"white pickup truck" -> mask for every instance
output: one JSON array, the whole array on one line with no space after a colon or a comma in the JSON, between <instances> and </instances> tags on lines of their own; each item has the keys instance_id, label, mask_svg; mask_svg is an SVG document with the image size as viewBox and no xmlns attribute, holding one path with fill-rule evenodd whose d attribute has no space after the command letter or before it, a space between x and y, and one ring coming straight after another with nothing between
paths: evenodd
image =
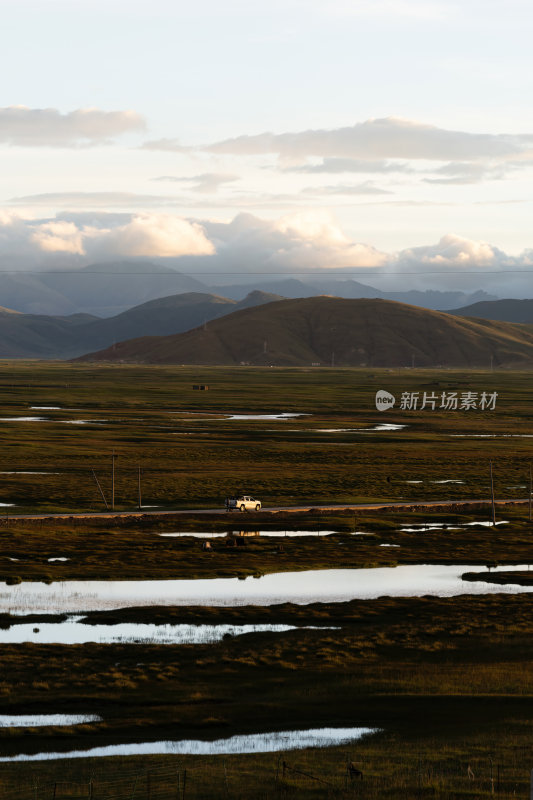
<instances>
[{"instance_id":1,"label":"white pickup truck","mask_svg":"<svg viewBox=\"0 0 533 800\"><path fill-rule=\"evenodd\" d=\"M225 503L226 511L231 512L229 511L238 510L242 512L249 510L261 511L261 501L248 495L236 496L226 497Z\"/></svg>"}]
</instances>

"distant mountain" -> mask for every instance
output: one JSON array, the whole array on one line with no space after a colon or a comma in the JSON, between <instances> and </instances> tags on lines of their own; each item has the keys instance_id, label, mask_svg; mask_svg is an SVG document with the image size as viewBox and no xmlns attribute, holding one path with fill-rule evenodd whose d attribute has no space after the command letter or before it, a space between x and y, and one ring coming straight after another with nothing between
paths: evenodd
<instances>
[{"instance_id":1,"label":"distant mountain","mask_svg":"<svg viewBox=\"0 0 533 800\"><path fill-rule=\"evenodd\" d=\"M460 291L412 290L401 292L387 292L351 279L325 278L322 280L304 281L297 279L287 279L272 281L259 281L254 283L255 287L264 291L275 293L286 298L298 298L327 295L350 299L375 298L386 299L436 310L446 310L462 304L494 300L498 298L481 290L468 294ZM210 290L231 298L239 300L250 290L250 284L237 284L225 286L212 286Z\"/></svg>"},{"instance_id":2,"label":"distant mountain","mask_svg":"<svg viewBox=\"0 0 533 800\"><path fill-rule=\"evenodd\" d=\"M0 357L9 358L56 358L81 351L71 344L76 341L79 328L87 324L87 320L80 320L81 315L74 315L67 317L56 317L44 315L32 315L0 311Z\"/></svg>"},{"instance_id":3,"label":"distant mountain","mask_svg":"<svg viewBox=\"0 0 533 800\"><path fill-rule=\"evenodd\" d=\"M50 289L60 292L77 310L106 317L120 313L144 302L170 295L187 292L206 292L205 284L159 263L135 260L94 264L73 272L63 273L44 273L39 276L43 284Z\"/></svg>"},{"instance_id":4,"label":"distant mountain","mask_svg":"<svg viewBox=\"0 0 533 800\"><path fill-rule=\"evenodd\" d=\"M389 301L363 299L357 300L326 297L315 297L305 299L285 300L234 312L209 324L179 335L136 339L120 343L111 349L89 354L77 360L86 361L123 361L128 362L230 365L241 364L295 366L307 365L368 366L478 367L487 366L523 367L533 365L533 332L509 323L468 320L447 314Z\"/></svg>"},{"instance_id":5,"label":"distant mountain","mask_svg":"<svg viewBox=\"0 0 533 800\"><path fill-rule=\"evenodd\" d=\"M146 260L133 260L90 265L77 270L34 273L0 273L0 304L27 314L45 314L51 316L62 316L77 313L87 313L101 317L112 316L144 302L161 297L186 292L208 292L206 285L163 264Z\"/></svg>"},{"instance_id":6,"label":"distant mountain","mask_svg":"<svg viewBox=\"0 0 533 800\"><path fill-rule=\"evenodd\" d=\"M480 318L518 323L533 324L533 299L502 299L500 300L479 302L451 310L449 313L462 316Z\"/></svg>"},{"instance_id":7,"label":"distant mountain","mask_svg":"<svg viewBox=\"0 0 533 800\"><path fill-rule=\"evenodd\" d=\"M238 310L261 305L268 303L286 299L286 297L280 295L257 290L251 292L243 299L237 303L234 310Z\"/></svg>"},{"instance_id":8,"label":"distant mountain","mask_svg":"<svg viewBox=\"0 0 533 800\"><path fill-rule=\"evenodd\" d=\"M113 317L133 307L158 298L193 292L218 295L239 302L255 290L285 298L301 298L327 294L347 298L375 298L390 299L439 310L454 309L477 302L498 299L482 291L469 294L457 291L411 290L404 292L387 292L353 279L346 270L315 270L300 277L258 278L252 283L210 286L193 276L198 268L209 268L201 256L184 258L137 258L92 264L76 269L41 272L0 272L0 305L27 314L44 314L48 316L62 316L85 313L100 317Z\"/></svg>"},{"instance_id":9,"label":"distant mountain","mask_svg":"<svg viewBox=\"0 0 533 800\"><path fill-rule=\"evenodd\" d=\"M205 293L185 293L152 300L113 317L103 319L87 314L76 314L68 316L27 315L0 309L0 357L18 357L69 358L91 350L108 347L122 340L140 336L167 335L186 331L199 325L205 325L212 320L235 310L269 302L279 297L259 292L253 292L238 304L233 300Z\"/></svg>"}]
</instances>

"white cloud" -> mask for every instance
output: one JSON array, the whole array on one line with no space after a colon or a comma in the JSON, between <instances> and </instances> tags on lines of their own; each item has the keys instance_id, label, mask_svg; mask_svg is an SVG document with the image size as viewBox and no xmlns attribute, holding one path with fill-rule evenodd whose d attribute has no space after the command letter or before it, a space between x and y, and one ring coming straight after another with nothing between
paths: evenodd
<instances>
[{"instance_id":1,"label":"white cloud","mask_svg":"<svg viewBox=\"0 0 533 800\"><path fill-rule=\"evenodd\" d=\"M196 192L203 193L216 193L220 187L225 184L234 182L239 180L239 176L233 174L221 173L203 173L190 177L162 176L152 179L157 182L165 182L190 184L189 189Z\"/></svg>"},{"instance_id":2,"label":"white cloud","mask_svg":"<svg viewBox=\"0 0 533 800\"><path fill-rule=\"evenodd\" d=\"M142 131L145 127L145 121L141 115L132 110L118 111L105 111L95 108L78 109L64 114L55 108L34 109L23 106L0 107L0 142L9 145L39 147L74 147L106 143L118 136L128 133Z\"/></svg>"},{"instance_id":3,"label":"white cloud","mask_svg":"<svg viewBox=\"0 0 533 800\"><path fill-rule=\"evenodd\" d=\"M501 134L473 133L445 129L410 120L389 117L380 119L371 119L349 127L327 130L322 129L280 134L267 133L233 138L211 144L203 149L213 153L244 155L277 154L283 159L295 162L314 157L380 160L385 159L418 159L444 161L478 160L485 158L505 158L516 157L529 147L531 137Z\"/></svg>"},{"instance_id":4,"label":"white cloud","mask_svg":"<svg viewBox=\"0 0 533 800\"><path fill-rule=\"evenodd\" d=\"M487 164L472 162L451 162L443 165L434 171L435 177L424 178L425 182L434 184L453 185L457 185L472 184L487 180L500 180L504 178L509 170L516 169L516 166L509 162L502 164Z\"/></svg>"},{"instance_id":5,"label":"white cloud","mask_svg":"<svg viewBox=\"0 0 533 800\"><path fill-rule=\"evenodd\" d=\"M59 256L77 257L71 263L105 260L110 257L122 256L127 257L177 257L187 255L210 255L214 253L214 246L208 239L201 225L176 216L165 214L129 214L127 220L121 218L114 220L112 215L96 224L79 219L28 220L6 211L0 213L0 256L14 268L20 267L24 268L49 265Z\"/></svg>"},{"instance_id":6,"label":"white cloud","mask_svg":"<svg viewBox=\"0 0 533 800\"><path fill-rule=\"evenodd\" d=\"M39 249L45 252L56 253L61 252L82 255L85 253L83 242L83 233L73 222L59 221L44 223L38 226L29 236L29 241L35 243Z\"/></svg>"},{"instance_id":7,"label":"white cloud","mask_svg":"<svg viewBox=\"0 0 533 800\"><path fill-rule=\"evenodd\" d=\"M114 207L125 208L137 208L174 206L179 203L183 202L183 198L174 196L141 194L125 192L52 192L11 198L9 202L17 205L32 206L61 206L71 208L110 208Z\"/></svg>"},{"instance_id":8,"label":"white cloud","mask_svg":"<svg viewBox=\"0 0 533 800\"><path fill-rule=\"evenodd\" d=\"M319 163L308 163L284 168L283 172L304 173L316 174L325 173L368 173L413 172L413 169L406 163L393 161L330 157L322 159Z\"/></svg>"},{"instance_id":9,"label":"white cloud","mask_svg":"<svg viewBox=\"0 0 533 800\"><path fill-rule=\"evenodd\" d=\"M474 241L452 234L446 234L434 245L409 248L400 252L396 260L396 264L399 269L407 265L431 266L437 268L464 270L482 270L488 267L499 268L515 266L524 262L524 258L509 257L502 251L488 243Z\"/></svg>"},{"instance_id":10,"label":"white cloud","mask_svg":"<svg viewBox=\"0 0 533 800\"><path fill-rule=\"evenodd\" d=\"M324 211L301 211L270 221L250 214L239 214L232 221L194 220L163 213L113 214L73 212L51 219L25 219L9 211L0 211L0 260L4 269L44 269L73 268L91 263L135 257L172 258L177 269L207 281L239 282L257 274L265 281L270 275L298 273L308 274L318 269L347 270L344 276L386 289L425 288L474 290L482 288L503 296L530 296L533 249L512 257L488 242L470 240L455 234L447 234L434 244L408 248L396 253L387 253L347 236L332 217Z\"/></svg>"},{"instance_id":11,"label":"white cloud","mask_svg":"<svg viewBox=\"0 0 533 800\"><path fill-rule=\"evenodd\" d=\"M392 194L393 192L378 187L369 181L359 184L341 184L325 186L308 187L302 190L302 194L329 195L327 196L338 195L383 195Z\"/></svg>"},{"instance_id":12,"label":"white cloud","mask_svg":"<svg viewBox=\"0 0 533 800\"><path fill-rule=\"evenodd\" d=\"M369 245L355 242L345 235L329 214L323 211L306 211L287 215L277 220L264 220L250 214L240 214L229 223L220 223L207 221L203 223L207 234L216 247L216 257L212 260L214 269L221 272L233 270L251 272L285 271L307 269L378 265L386 263L387 256Z\"/></svg>"},{"instance_id":13,"label":"white cloud","mask_svg":"<svg viewBox=\"0 0 533 800\"><path fill-rule=\"evenodd\" d=\"M97 229L89 232L85 244L87 254L92 258L102 256L106 259L108 255L131 256L174 257L186 255L210 255L214 253L214 247L207 238L201 225L178 217L164 214L138 214L127 224L106 230Z\"/></svg>"}]
</instances>

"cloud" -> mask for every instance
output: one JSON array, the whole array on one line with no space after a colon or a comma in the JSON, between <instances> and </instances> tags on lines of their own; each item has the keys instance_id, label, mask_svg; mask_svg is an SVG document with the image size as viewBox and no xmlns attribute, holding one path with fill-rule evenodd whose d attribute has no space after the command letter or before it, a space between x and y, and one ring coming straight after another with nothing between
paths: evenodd
<instances>
[{"instance_id":1,"label":"cloud","mask_svg":"<svg viewBox=\"0 0 533 800\"><path fill-rule=\"evenodd\" d=\"M202 223L209 238L216 246L216 256L210 260L215 271L275 272L288 272L292 270L341 267L359 265L380 265L386 263L387 256L371 246L353 241L345 235L329 214L323 211L311 211L307 210L284 216L277 220L264 220L250 214L239 214L229 224L206 221Z\"/></svg>"},{"instance_id":2,"label":"cloud","mask_svg":"<svg viewBox=\"0 0 533 800\"><path fill-rule=\"evenodd\" d=\"M325 195L329 196L336 195L384 195L393 194L393 192L377 187L368 181L361 184L353 185L340 184L327 186L315 187L308 187L302 190L301 194L306 194Z\"/></svg>"},{"instance_id":3,"label":"cloud","mask_svg":"<svg viewBox=\"0 0 533 800\"><path fill-rule=\"evenodd\" d=\"M41 147L75 147L107 143L116 137L128 133L142 131L145 127L145 122L142 116L133 110L117 111L105 111L95 108L79 109L63 114L55 108L33 109L24 106L0 107L0 142L12 146Z\"/></svg>"},{"instance_id":4,"label":"cloud","mask_svg":"<svg viewBox=\"0 0 533 800\"><path fill-rule=\"evenodd\" d=\"M13 212L0 210L0 261L2 269L15 270L76 268L90 263L136 257L171 258L176 269L211 282L252 281L254 273L266 281L271 276L297 274L312 275L315 270L331 270L335 274L365 282L385 290L402 290L406 288L469 290L484 289L506 297L530 296L533 249L511 256L488 242L474 241L450 232L434 244L408 248L396 253L386 253L346 235L331 216L323 211L302 211L271 220L241 213L230 221L193 220L165 213L106 214L99 212L72 212L49 219L24 219Z\"/></svg>"},{"instance_id":5,"label":"cloud","mask_svg":"<svg viewBox=\"0 0 533 800\"><path fill-rule=\"evenodd\" d=\"M515 169L517 166L508 162L504 164L486 164L471 162L451 162L440 167L433 172L441 177L423 178L425 182L433 184L440 184L461 185L478 183L487 180L500 180L504 178L510 169Z\"/></svg>"},{"instance_id":6,"label":"cloud","mask_svg":"<svg viewBox=\"0 0 533 800\"><path fill-rule=\"evenodd\" d=\"M11 198L9 202L17 205L34 206L62 206L72 208L100 208L117 207L136 208L174 206L179 203L183 202L183 198L173 196L140 194L124 192L52 192Z\"/></svg>"},{"instance_id":7,"label":"cloud","mask_svg":"<svg viewBox=\"0 0 533 800\"><path fill-rule=\"evenodd\" d=\"M158 182L175 182L179 183L192 184L189 188L193 191L201 193L216 193L220 187L225 184L234 182L239 180L239 176L231 174L221 173L204 173L195 176L185 177L163 176L151 179Z\"/></svg>"},{"instance_id":8,"label":"cloud","mask_svg":"<svg viewBox=\"0 0 533 800\"><path fill-rule=\"evenodd\" d=\"M467 239L454 234L446 234L434 245L409 248L400 252L396 260L396 268L413 265L434 267L458 270L480 270L488 267L499 268L515 266L525 260L507 256L503 251L485 242L479 242Z\"/></svg>"},{"instance_id":9,"label":"cloud","mask_svg":"<svg viewBox=\"0 0 533 800\"><path fill-rule=\"evenodd\" d=\"M11 212L2 211L0 215L0 258L14 268L45 267L51 263L56 264L58 256L72 264L103 260L112 256L137 257L178 257L186 255L210 255L214 253L214 247L207 237L202 224L169 214L130 214L126 220L122 218L114 220L112 215L96 224L80 219L26 220Z\"/></svg>"},{"instance_id":10,"label":"cloud","mask_svg":"<svg viewBox=\"0 0 533 800\"><path fill-rule=\"evenodd\" d=\"M202 225L177 217L164 214L141 214L134 216L128 224L105 230L89 231L85 243L86 253L93 258L113 256L139 256L176 257L186 255L213 255L215 246L207 239Z\"/></svg>"},{"instance_id":11,"label":"cloud","mask_svg":"<svg viewBox=\"0 0 533 800\"><path fill-rule=\"evenodd\" d=\"M316 174L325 173L383 173L398 172L407 173L414 171L408 164L401 162L394 162L383 160L370 160L332 157L322 159L321 163L299 165L284 168L283 172Z\"/></svg>"},{"instance_id":12,"label":"cloud","mask_svg":"<svg viewBox=\"0 0 533 800\"><path fill-rule=\"evenodd\" d=\"M347 127L329 130L309 130L300 132L276 134L270 133L232 138L208 145L204 150L218 154L253 155L276 154L283 159L297 162L312 157L374 160L391 159L418 159L444 161L480 160L486 158L508 158L520 155L529 146L531 137L501 134L472 133L444 129L414 121L390 117L379 119L372 119Z\"/></svg>"},{"instance_id":13,"label":"cloud","mask_svg":"<svg viewBox=\"0 0 533 800\"><path fill-rule=\"evenodd\" d=\"M73 223L58 220L53 222L44 223L34 230L30 235L29 240L37 245L38 248L44 252L57 253L68 253L82 255L84 254L83 235L80 229Z\"/></svg>"}]
</instances>

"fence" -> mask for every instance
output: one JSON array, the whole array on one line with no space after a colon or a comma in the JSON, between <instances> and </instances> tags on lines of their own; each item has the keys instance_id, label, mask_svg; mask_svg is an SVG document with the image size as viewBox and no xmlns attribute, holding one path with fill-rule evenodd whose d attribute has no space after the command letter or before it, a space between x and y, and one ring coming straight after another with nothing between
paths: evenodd
<instances>
[{"instance_id":1,"label":"fence","mask_svg":"<svg viewBox=\"0 0 533 800\"><path fill-rule=\"evenodd\" d=\"M367 764L364 760L352 762L348 753L327 764L301 759L295 751L285 754L265 754L235 761L218 757L195 757L186 761L177 758L166 764L140 769L139 765L122 760L107 759L93 766L76 762L57 762L46 767L27 764L25 769L10 776L0 773L0 800L217 800L285 800L289 798L327 798L377 800L387 797L402 800L448 799L458 797L533 800L533 776L530 790L530 769L518 763L508 764L473 759L469 762L448 760L438 764L423 761L391 764L387 762Z\"/></svg>"}]
</instances>

